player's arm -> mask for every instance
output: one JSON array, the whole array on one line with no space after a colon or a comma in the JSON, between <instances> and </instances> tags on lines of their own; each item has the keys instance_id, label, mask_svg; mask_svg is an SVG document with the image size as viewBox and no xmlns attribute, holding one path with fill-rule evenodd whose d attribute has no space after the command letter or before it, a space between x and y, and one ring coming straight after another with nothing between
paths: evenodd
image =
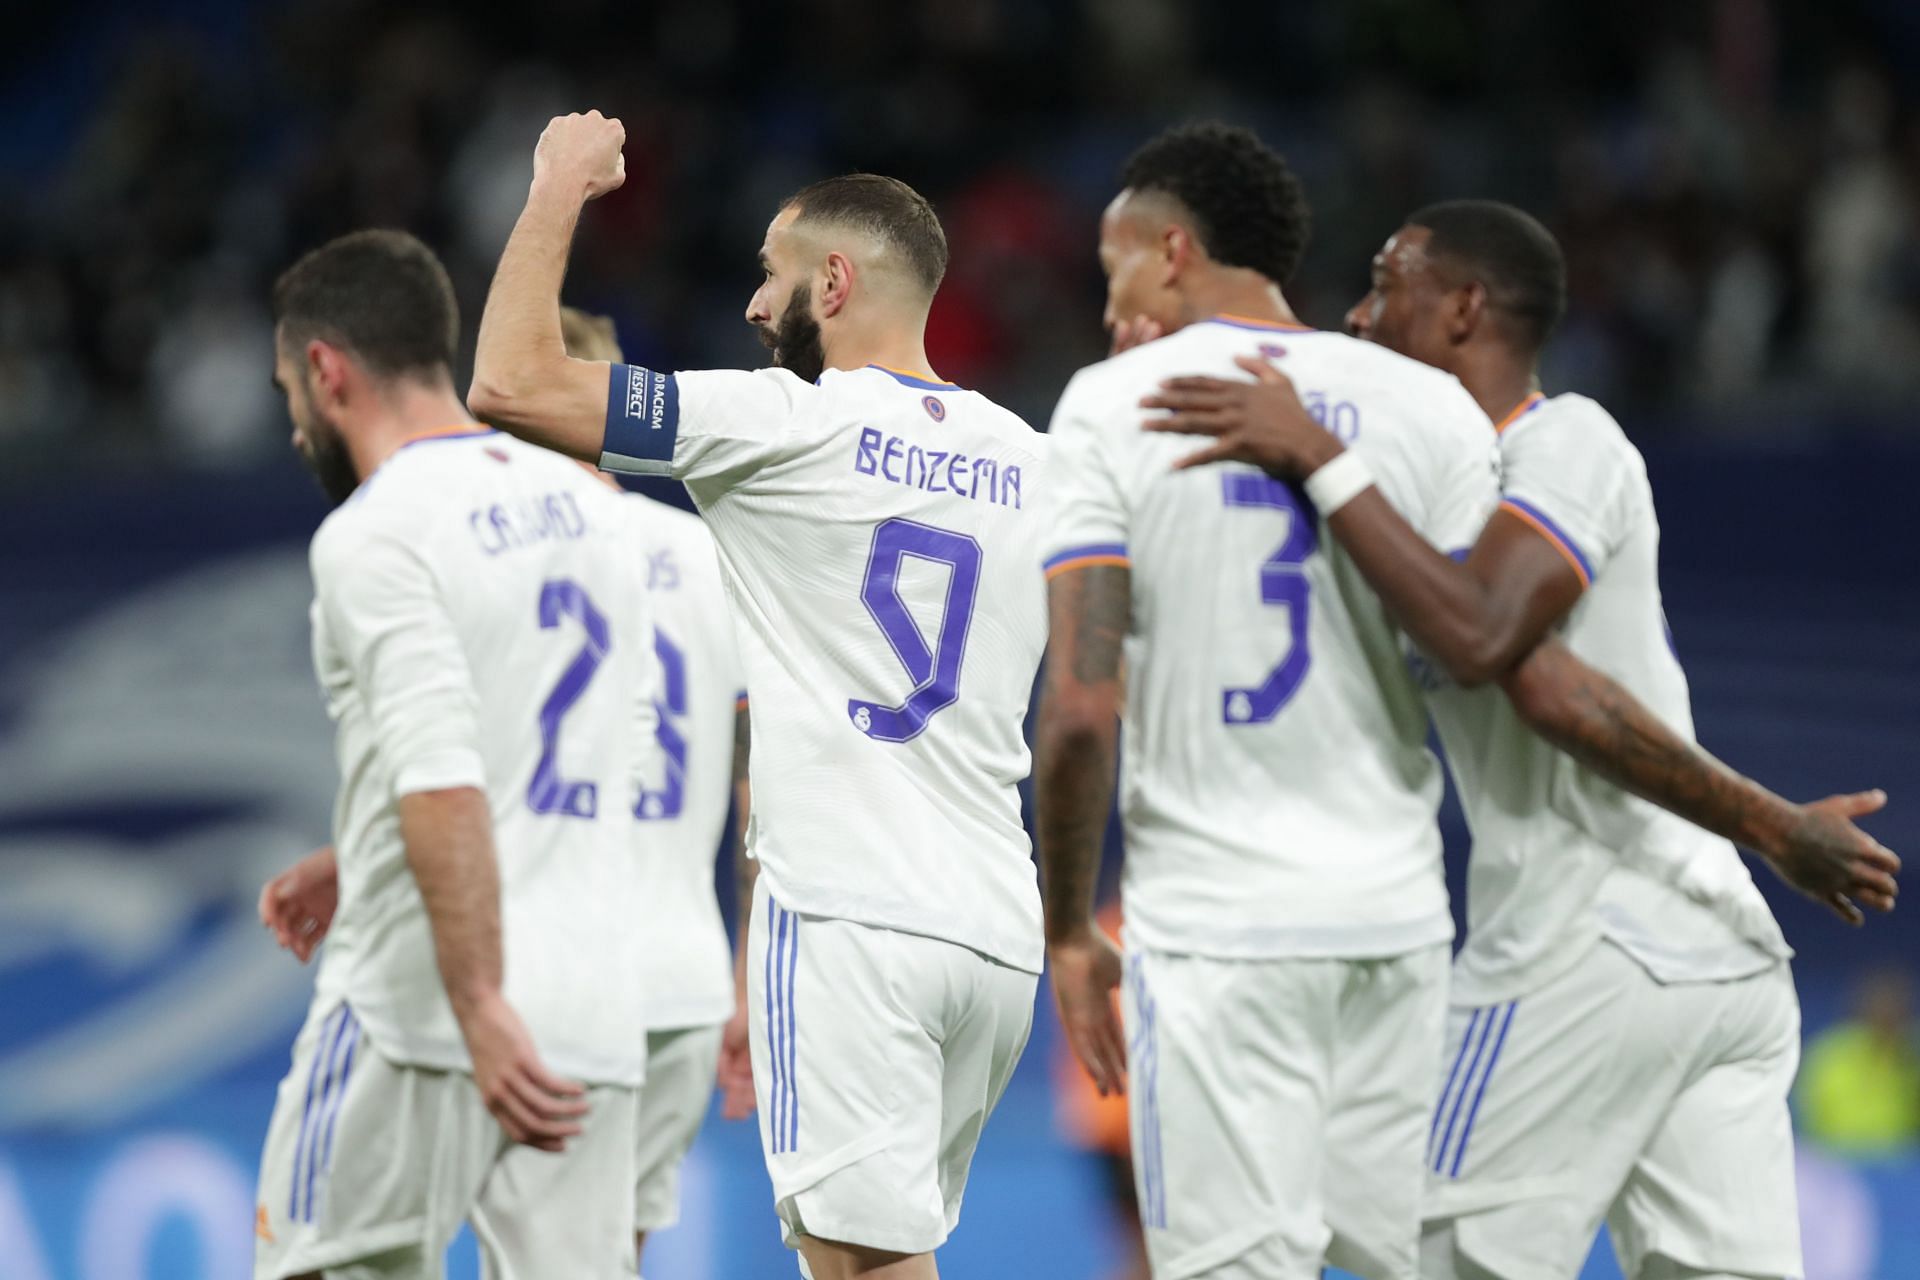
<instances>
[{"instance_id":1,"label":"player's arm","mask_svg":"<svg viewBox=\"0 0 1920 1280\"><path fill-rule=\"evenodd\" d=\"M313 548L316 598L345 654L355 685L367 707L377 748L390 770L406 860L421 893L445 990L471 1056L475 1080L487 1105L513 1140L555 1151L579 1131L582 1088L547 1072L522 1021L503 996L498 874L479 738L477 699L463 648L441 598L438 585L416 542L403 532L339 524L324 527Z\"/></svg>"},{"instance_id":2,"label":"player's arm","mask_svg":"<svg viewBox=\"0 0 1920 1280\"><path fill-rule=\"evenodd\" d=\"M579 1086L553 1078L543 1068L524 1024L504 999L499 880L488 800L481 787L465 786L413 792L400 796L397 805L406 857L429 918L439 972L474 1063L475 1081L487 1105L513 1140L555 1152L582 1130L576 1120L585 1112Z\"/></svg>"},{"instance_id":3,"label":"player's arm","mask_svg":"<svg viewBox=\"0 0 1920 1280\"><path fill-rule=\"evenodd\" d=\"M1440 554L1397 512L1378 487L1367 487L1335 511L1326 523L1408 634L1463 686L1497 679L1522 718L1541 736L1617 786L1760 854L1791 884L1857 923L1859 914L1847 897L1881 910L1891 909L1897 859L1848 821L1885 803L1877 792L1838 796L1810 805L1794 805L1730 769L1673 731L1622 687L1546 636L1584 592L1590 572L1570 541L1535 511L1511 501L1496 512L1461 565ZM1215 437L1183 466L1227 459L1250 462L1281 476L1310 476L1343 455L1342 446L1307 415L1288 380L1265 361L1240 360L1254 384L1183 378L1148 405L1173 410L1151 429Z\"/></svg>"},{"instance_id":4,"label":"player's arm","mask_svg":"<svg viewBox=\"0 0 1920 1280\"><path fill-rule=\"evenodd\" d=\"M476 416L500 429L582 460L597 461L601 456L607 415L610 369L608 362L576 360L567 355L561 328L560 294L574 232L584 203L619 187L624 182L623 127L592 112L554 119L536 148L534 177L525 206L502 254L481 319L468 407Z\"/></svg>"},{"instance_id":5,"label":"player's arm","mask_svg":"<svg viewBox=\"0 0 1920 1280\"><path fill-rule=\"evenodd\" d=\"M717 1075L722 1094L722 1112L725 1119L744 1119L755 1110L747 1010L747 938L758 871L758 862L747 856L745 835L750 815L751 797L748 770L751 731L748 707L743 697L736 710L732 778L736 820L730 836L736 888L736 926L734 943L735 1011L724 1028Z\"/></svg>"},{"instance_id":6,"label":"player's arm","mask_svg":"<svg viewBox=\"0 0 1920 1280\"><path fill-rule=\"evenodd\" d=\"M1327 525L1405 632L1460 685L1470 687L1496 680L1532 649L1577 601L1586 584L1579 563L1513 509L1497 510L1461 565L1437 550L1399 513L1377 485L1367 484L1327 516ZM1214 442L1179 463L1183 468L1227 460L1250 462L1285 480L1332 475L1329 467L1352 468L1343 445L1308 414L1288 378L1266 361L1242 357L1237 363L1255 377L1254 383L1195 377L1171 380L1161 392L1144 400L1143 407L1169 411L1146 425L1151 430L1213 437Z\"/></svg>"},{"instance_id":7,"label":"player's arm","mask_svg":"<svg viewBox=\"0 0 1920 1280\"><path fill-rule=\"evenodd\" d=\"M1095 894L1118 754L1122 647L1131 616L1131 572L1118 564L1075 567L1069 563L1055 571L1049 583L1050 639L1035 739L1035 806L1046 936L1057 1004L1070 1043L1103 1095L1124 1089L1126 1048L1110 998L1121 977L1120 955L1095 921Z\"/></svg>"},{"instance_id":8,"label":"player's arm","mask_svg":"<svg viewBox=\"0 0 1920 1280\"><path fill-rule=\"evenodd\" d=\"M1793 887L1828 906L1851 924L1863 921L1856 903L1883 912L1894 908L1899 859L1851 821L1881 808L1887 799L1881 791L1835 796L1806 805L1790 802L1736 771L1670 729L1622 687L1555 640L1539 646L1500 681L1516 711L1535 732L1589 768L1628 791L1759 854Z\"/></svg>"}]
</instances>

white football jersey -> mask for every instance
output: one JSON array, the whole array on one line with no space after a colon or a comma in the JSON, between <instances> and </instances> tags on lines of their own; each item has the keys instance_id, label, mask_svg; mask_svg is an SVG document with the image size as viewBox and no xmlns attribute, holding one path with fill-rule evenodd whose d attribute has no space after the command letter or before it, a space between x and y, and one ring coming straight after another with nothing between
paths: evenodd
<instances>
[{"instance_id":1,"label":"white football jersey","mask_svg":"<svg viewBox=\"0 0 1920 1280\"><path fill-rule=\"evenodd\" d=\"M828 371L813 385L782 369L661 374L614 365L603 466L609 470L672 475L685 481L715 538L753 705L751 846L774 897L786 909L948 939L1030 972L1040 971L1042 946L1036 878L1016 787L1030 767L1022 726L1046 633L1045 596L1036 561L1043 517L1045 439L978 393L874 367Z\"/></svg>"},{"instance_id":2,"label":"white football jersey","mask_svg":"<svg viewBox=\"0 0 1920 1280\"><path fill-rule=\"evenodd\" d=\"M1461 690L1437 681L1430 702L1474 837L1468 873L1468 932L1455 968L1455 1000L1479 1006L1512 999L1569 969L1598 937L1610 936L1661 981L1728 979L1755 972L1791 953L1733 846L1613 786L1531 733L1497 689ZM1557 548L1588 588L1564 621L1563 639L1583 660L1617 680L1680 735L1694 736L1688 687L1665 623L1657 570L1659 531L1644 461L1611 416L1591 399L1572 394L1528 400L1499 433L1504 508L1525 521ZM1669 886L1690 882L1719 900L1716 914Z\"/></svg>"},{"instance_id":3,"label":"white football jersey","mask_svg":"<svg viewBox=\"0 0 1920 1280\"><path fill-rule=\"evenodd\" d=\"M505 997L525 1021L548 1068L589 1083L634 1084L642 1078L646 1046L640 974L647 954L631 818L639 786L653 767L655 663L644 557L637 555L622 498L561 456L477 427L424 437L401 448L322 524L312 542L314 658L335 730L342 783L333 820L341 896L316 983L323 998L344 995L383 1053L398 1063L470 1071L470 1062L440 981L429 922L402 843L396 801L407 794L456 787L483 787L490 803L499 873Z\"/></svg>"},{"instance_id":4,"label":"white football jersey","mask_svg":"<svg viewBox=\"0 0 1920 1280\"><path fill-rule=\"evenodd\" d=\"M634 844L644 870L642 929L646 940L642 982L649 1031L705 1026L725 1021L734 1009L734 980L727 935L715 891L715 864L730 805L737 714L746 693L712 538L699 516L637 494L625 498L635 543L646 558L661 683L658 699L660 760L635 809Z\"/></svg>"},{"instance_id":5,"label":"white football jersey","mask_svg":"<svg viewBox=\"0 0 1920 1280\"><path fill-rule=\"evenodd\" d=\"M1240 464L1173 472L1171 467L1205 442L1143 432L1139 401L1167 377L1195 372L1242 378L1235 356L1266 355L1290 376L1314 415L1367 462L1386 496L1437 547L1472 541L1498 497L1494 453L1486 418L1454 377L1336 333L1217 317L1080 371L1065 391L1051 427L1060 516L1047 544L1049 573L1097 563L1130 564L1133 615L1125 649L1127 681L1121 791L1127 843L1123 885L1129 939L1150 948L1223 957L1386 957L1448 940L1452 933L1435 816L1442 789L1438 763L1426 747L1427 715L1392 622L1300 490Z\"/></svg>"}]
</instances>

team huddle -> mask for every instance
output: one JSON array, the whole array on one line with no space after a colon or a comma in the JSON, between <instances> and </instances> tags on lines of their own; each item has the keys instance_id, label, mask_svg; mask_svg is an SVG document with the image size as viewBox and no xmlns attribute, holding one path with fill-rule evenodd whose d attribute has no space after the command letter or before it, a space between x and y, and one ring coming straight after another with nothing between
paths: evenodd
<instances>
[{"instance_id":1,"label":"team huddle","mask_svg":"<svg viewBox=\"0 0 1920 1280\"><path fill-rule=\"evenodd\" d=\"M313 538L313 649L341 764L333 843L266 886L261 916L303 961L327 941L261 1157L257 1277L432 1277L464 1221L491 1277L636 1277L647 1235L676 1219L678 1171L718 1082L727 1116L756 1114L779 1225L805 1276L926 1277L957 1222L974 1150L1026 1046L1043 969L1072 1047L1101 1090L1127 1093L1140 1213L1153 1275L1292 1280L1338 1265L1373 1280L1573 1277L1603 1221L1634 1280L1801 1274L1787 1098L1799 1052L1790 951L1732 842L1850 921L1894 907L1898 860L1851 822L1885 802L1878 791L1794 805L1701 752L1657 582L1658 525L1642 459L1599 404L1539 393L1536 363L1563 309L1565 266L1550 234L1512 206L1461 200L1415 212L1383 248L1345 335L1302 326L1281 292L1307 245L1308 207L1283 159L1240 128L1174 128L1135 152L1098 229L1115 353L1066 385L1047 433L931 370L923 332L949 253L933 208L902 182L862 173L809 185L774 212L746 316L772 352L767 369L662 373L624 362L608 327L558 302L581 208L625 181L621 125L593 113L554 120L483 311L469 393L454 390L458 309L433 252L400 232L357 232L307 254L275 286L276 368L300 452L337 506ZM1436 727L1473 832L1464 942L1454 957L1428 727ZM1125 830L1124 955L1093 922L1102 836L1116 797ZM712 879L731 808L743 914L730 949ZM700 517L625 492L600 471L675 477ZM1016 788L1032 772L1039 870ZM1042 671L1032 755L1023 727Z\"/></svg>"}]
</instances>

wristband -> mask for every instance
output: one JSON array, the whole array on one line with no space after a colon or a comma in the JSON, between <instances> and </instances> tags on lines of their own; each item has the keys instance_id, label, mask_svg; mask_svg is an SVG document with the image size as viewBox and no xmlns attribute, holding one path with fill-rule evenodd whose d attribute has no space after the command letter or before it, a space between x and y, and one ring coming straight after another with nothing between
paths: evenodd
<instances>
[{"instance_id":1,"label":"wristband","mask_svg":"<svg viewBox=\"0 0 1920 1280\"><path fill-rule=\"evenodd\" d=\"M1376 482L1364 459L1356 452L1349 448L1305 478L1304 487L1307 496L1323 518L1327 518Z\"/></svg>"}]
</instances>

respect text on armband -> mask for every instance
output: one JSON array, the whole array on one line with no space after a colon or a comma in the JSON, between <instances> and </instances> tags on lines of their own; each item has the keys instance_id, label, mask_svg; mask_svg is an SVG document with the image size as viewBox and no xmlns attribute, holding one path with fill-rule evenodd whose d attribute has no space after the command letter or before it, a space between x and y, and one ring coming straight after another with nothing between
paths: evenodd
<instances>
[{"instance_id":1,"label":"respect text on armband","mask_svg":"<svg viewBox=\"0 0 1920 1280\"><path fill-rule=\"evenodd\" d=\"M920 446L873 428L861 429L853 467L857 473L928 492L953 494L964 499L1023 509L1022 464Z\"/></svg>"}]
</instances>

